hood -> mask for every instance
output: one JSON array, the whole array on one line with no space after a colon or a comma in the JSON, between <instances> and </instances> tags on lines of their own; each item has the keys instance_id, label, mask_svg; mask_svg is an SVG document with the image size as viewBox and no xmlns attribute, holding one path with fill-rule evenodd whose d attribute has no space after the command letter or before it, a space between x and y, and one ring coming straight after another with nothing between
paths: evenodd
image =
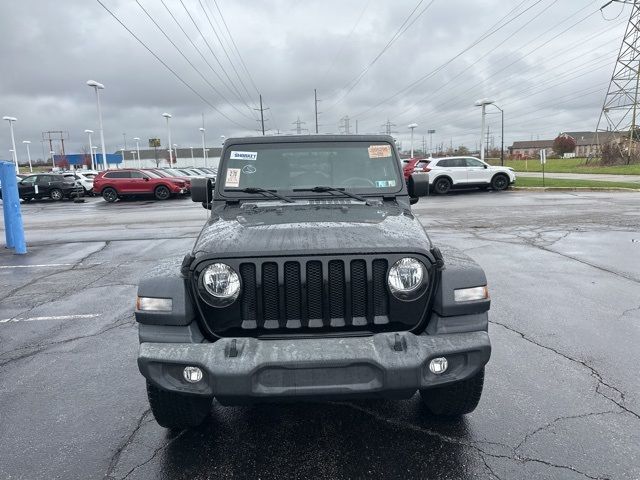
<instances>
[{"instance_id":1,"label":"hood","mask_svg":"<svg viewBox=\"0 0 640 480\"><path fill-rule=\"evenodd\" d=\"M307 201L291 204L275 202L259 202L254 204L230 205L214 210L196 242L193 251L194 256L236 256L303 255L345 253L361 253L385 251L415 251L425 253L430 250L430 242L422 226L409 211L404 210L394 202L370 206L360 202L342 200L326 202Z\"/></svg>"}]
</instances>

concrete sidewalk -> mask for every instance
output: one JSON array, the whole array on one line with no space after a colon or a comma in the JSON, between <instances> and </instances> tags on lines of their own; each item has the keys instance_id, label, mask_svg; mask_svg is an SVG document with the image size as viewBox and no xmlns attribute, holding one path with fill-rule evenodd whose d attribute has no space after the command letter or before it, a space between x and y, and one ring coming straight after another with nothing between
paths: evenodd
<instances>
[{"instance_id":1,"label":"concrete sidewalk","mask_svg":"<svg viewBox=\"0 0 640 480\"><path fill-rule=\"evenodd\" d=\"M591 174L569 173L557 173L545 172L545 178L580 180L588 180L614 182L640 183L640 175L627 175L605 174ZM542 178L542 172L516 172L517 177L523 177Z\"/></svg>"}]
</instances>

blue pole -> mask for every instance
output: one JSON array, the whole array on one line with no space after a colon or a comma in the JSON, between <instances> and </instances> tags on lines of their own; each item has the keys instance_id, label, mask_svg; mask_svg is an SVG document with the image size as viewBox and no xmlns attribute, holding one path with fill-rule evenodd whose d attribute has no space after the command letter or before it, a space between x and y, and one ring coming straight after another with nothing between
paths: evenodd
<instances>
[{"instance_id":1,"label":"blue pole","mask_svg":"<svg viewBox=\"0 0 640 480\"><path fill-rule=\"evenodd\" d=\"M7 248L15 248L15 253L20 254L26 254L27 251L22 218L20 208L19 192L17 185L17 179L15 171L15 164L8 162L0 162L0 176L2 184L2 196L5 225Z\"/></svg>"}]
</instances>

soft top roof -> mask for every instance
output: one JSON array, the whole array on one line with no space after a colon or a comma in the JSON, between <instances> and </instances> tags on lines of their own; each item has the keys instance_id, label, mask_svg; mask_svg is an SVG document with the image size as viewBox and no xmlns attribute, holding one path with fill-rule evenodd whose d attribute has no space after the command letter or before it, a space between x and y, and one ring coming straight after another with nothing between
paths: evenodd
<instances>
[{"instance_id":1,"label":"soft top roof","mask_svg":"<svg viewBox=\"0 0 640 480\"><path fill-rule=\"evenodd\" d=\"M307 143L330 142L387 142L394 146L395 142L393 137L386 135L281 135L279 136L263 136L243 137L229 138L225 140L225 148L227 145L248 144L256 144L260 143L264 144L283 143Z\"/></svg>"}]
</instances>

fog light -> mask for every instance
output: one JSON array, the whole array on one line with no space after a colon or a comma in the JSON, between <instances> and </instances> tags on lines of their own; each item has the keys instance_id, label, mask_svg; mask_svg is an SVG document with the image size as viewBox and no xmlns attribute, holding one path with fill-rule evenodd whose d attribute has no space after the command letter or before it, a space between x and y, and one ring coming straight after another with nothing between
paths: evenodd
<instances>
[{"instance_id":1,"label":"fog light","mask_svg":"<svg viewBox=\"0 0 640 480\"><path fill-rule=\"evenodd\" d=\"M188 366L184 368L183 375L185 380L190 383L197 383L202 379L203 375L202 371L200 368L192 366Z\"/></svg>"},{"instance_id":2,"label":"fog light","mask_svg":"<svg viewBox=\"0 0 640 480\"><path fill-rule=\"evenodd\" d=\"M430 371L434 374L438 375L443 373L447 370L448 366L448 362L446 358L442 357L438 357L431 360L429 367Z\"/></svg>"}]
</instances>

